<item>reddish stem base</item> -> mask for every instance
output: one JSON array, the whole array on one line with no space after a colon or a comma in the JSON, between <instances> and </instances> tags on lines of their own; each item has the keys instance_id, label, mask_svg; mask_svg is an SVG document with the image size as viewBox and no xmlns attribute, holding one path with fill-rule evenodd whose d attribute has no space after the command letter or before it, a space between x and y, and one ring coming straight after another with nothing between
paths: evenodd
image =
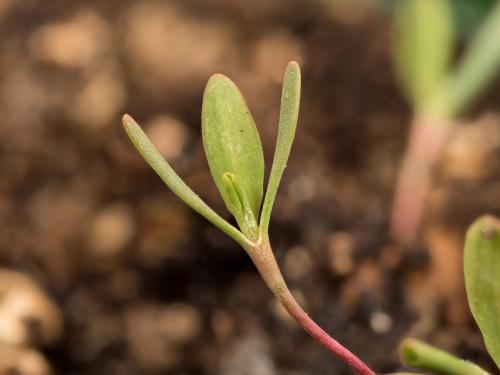
<instances>
[{"instance_id":1,"label":"reddish stem base","mask_svg":"<svg viewBox=\"0 0 500 375\"><path fill-rule=\"evenodd\" d=\"M313 321L297 302L289 290L281 274L270 245L266 243L254 249L249 249L248 253L252 259L262 277L286 310L305 331L330 351L342 360L360 375L375 375L375 372L370 369L364 362L332 337Z\"/></svg>"},{"instance_id":2,"label":"reddish stem base","mask_svg":"<svg viewBox=\"0 0 500 375\"><path fill-rule=\"evenodd\" d=\"M334 339L312 320L309 316L296 301L289 291L287 291L287 295L280 298L280 301L284 307L288 312L306 332L330 351L341 359L354 370L359 374L364 375L375 375L375 373L362 361L355 355L341 344Z\"/></svg>"},{"instance_id":3,"label":"reddish stem base","mask_svg":"<svg viewBox=\"0 0 500 375\"><path fill-rule=\"evenodd\" d=\"M427 117L419 116L413 121L410 132L408 148L404 157L398 177L391 219L391 234L398 240L406 243L411 242L416 238L423 211L424 203L430 188L431 170L446 140L450 130L450 124L442 121L437 121Z\"/></svg>"}]
</instances>

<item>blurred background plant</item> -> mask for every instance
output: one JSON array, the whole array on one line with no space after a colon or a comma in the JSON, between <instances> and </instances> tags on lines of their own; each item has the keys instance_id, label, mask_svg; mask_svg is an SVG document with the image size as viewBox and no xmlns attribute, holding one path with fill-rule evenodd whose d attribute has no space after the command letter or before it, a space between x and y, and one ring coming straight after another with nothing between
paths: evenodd
<instances>
[{"instance_id":1,"label":"blurred background plant","mask_svg":"<svg viewBox=\"0 0 500 375\"><path fill-rule=\"evenodd\" d=\"M493 216L485 215L476 220L469 228L466 235L464 254L464 272L468 303L477 324L482 334L489 355L500 370L500 275L498 271L500 267L500 221ZM458 358L451 354L418 340L406 337L401 343L399 349L401 360L405 365L418 370L444 375L487 375L490 374L477 365L470 361Z\"/></svg>"},{"instance_id":2,"label":"blurred background plant","mask_svg":"<svg viewBox=\"0 0 500 375\"><path fill-rule=\"evenodd\" d=\"M0 324L18 328L10 340L0 336L0 369L14 369L23 374L193 374L234 374L243 367L248 375L346 374L344 367L291 323L271 297L244 253L174 198L131 148L120 127L121 113L126 110L141 118L147 134L177 171L219 213L225 208L212 184L199 135L201 97L208 77L217 71L232 77L244 93L261 133L265 158L270 161L276 135L282 70L288 61L297 60L303 68L302 112L293 153L276 203L270 230L278 260L298 301L307 294L307 311L379 372L394 372L400 366L395 347L407 333L476 362L489 371L494 368L468 310L460 271L464 230L481 212L500 214L500 133L496 114L500 101L499 83L493 80L465 113L471 119L490 110L493 114L476 126L458 125L437 158L422 223L422 235L411 245L395 243L388 231L394 186L413 115L394 76L392 41L392 2L374 0L286 1L282 2L230 0L182 1L76 1L4 0L0 2L0 135L0 260L3 272L0 301ZM466 48L496 1L453 1L458 52ZM15 367L30 362L29 368Z\"/></svg>"},{"instance_id":3,"label":"blurred background plant","mask_svg":"<svg viewBox=\"0 0 500 375\"><path fill-rule=\"evenodd\" d=\"M458 116L468 109L476 98L492 81L500 67L500 44L496 42L500 37L500 3L495 4L479 26L466 46L454 68L450 67L456 47L452 2L451 0L426 1L422 0L404 0L396 4L394 27L394 57L397 75L403 88L413 107L414 117L409 137L408 148L404 158L396 188L395 199L391 222L391 229L396 238L403 241L411 241L415 239L423 210L424 202L430 189L430 174L436 160L451 132ZM480 160L471 166L461 165L460 175L479 174ZM465 6L459 2L459 10ZM462 15L467 9L461 9Z\"/></svg>"}]
</instances>

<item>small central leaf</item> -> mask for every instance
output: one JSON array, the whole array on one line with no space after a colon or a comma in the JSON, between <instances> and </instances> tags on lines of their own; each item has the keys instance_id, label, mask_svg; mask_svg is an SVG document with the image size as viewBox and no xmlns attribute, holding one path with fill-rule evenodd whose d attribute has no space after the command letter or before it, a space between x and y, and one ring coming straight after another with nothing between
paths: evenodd
<instances>
[{"instance_id":1,"label":"small central leaf","mask_svg":"<svg viewBox=\"0 0 500 375\"><path fill-rule=\"evenodd\" d=\"M241 190L241 187L238 186L235 180L235 175L231 173L227 172L223 174L223 179L228 197L228 208L231 213L236 217L243 214L244 210L244 198L245 200L244 194Z\"/></svg>"},{"instance_id":2,"label":"small central leaf","mask_svg":"<svg viewBox=\"0 0 500 375\"><path fill-rule=\"evenodd\" d=\"M216 74L210 78L204 93L202 112L202 134L205 151L212 176L226 205L231 213L236 216L235 211L235 195L238 191L229 189L224 177L236 181L244 193L253 217L258 218L263 194L264 160L262 148L259 135L253 119L242 95L234 83L228 78L220 74ZM240 219L236 217L241 227Z\"/></svg>"},{"instance_id":3,"label":"small central leaf","mask_svg":"<svg viewBox=\"0 0 500 375\"><path fill-rule=\"evenodd\" d=\"M258 235L258 224L249 202L246 192L236 179L236 176L231 173L227 172L223 174L223 180L226 190L228 198L228 209L236 219L243 233L251 240L256 240Z\"/></svg>"}]
</instances>

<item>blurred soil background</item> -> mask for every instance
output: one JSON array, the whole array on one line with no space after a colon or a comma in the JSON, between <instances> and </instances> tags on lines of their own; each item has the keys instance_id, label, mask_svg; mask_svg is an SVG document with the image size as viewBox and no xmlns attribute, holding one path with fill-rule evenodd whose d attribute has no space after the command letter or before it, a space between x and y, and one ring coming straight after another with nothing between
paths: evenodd
<instances>
[{"instance_id":1,"label":"blurred soil background","mask_svg":"<svg viewBox=\"0 0 500 375\"><path fill-rule=\"evenodd\" d=\"M279 262L292 289L313 318L381 374L400 369L395 347L404 335L416 336L493 369L466 303L460 263L464 230L481 213L500 214L500 127L496 112L500 111L500 86L497 82L467 116L473 121L458 127L436 167L433 191L429 198L419 243L409 247L396 244L387 233L395 180L406 141L411 113L394 78L391 60L390 8L376 1L154 0L66 1L0 0L0 375L97 374L343 375L350 371L305 334L277 306L243 250L180 202L161 182L133 148L120 125L124 111L137 118L174 169L217 211L229 217L212 181L201 143L200 116L203 87L212 73L228 74L242 90L259 128L267 160L271 161L276 134L282 74L288 60L298 60L303 70L303 89L298 134L271 221L271 239Z\"/></svg>"}]
</instances>

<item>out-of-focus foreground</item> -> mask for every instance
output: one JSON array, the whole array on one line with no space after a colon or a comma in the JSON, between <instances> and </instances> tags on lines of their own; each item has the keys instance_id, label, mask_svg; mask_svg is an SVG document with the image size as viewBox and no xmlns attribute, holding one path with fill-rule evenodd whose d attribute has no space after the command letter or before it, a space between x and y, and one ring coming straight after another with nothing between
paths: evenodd
<instances>
[{"instance_id":1,"label":"out-of-focus foreground","mask_svg":"<svg viewBox=\"0 0 500 375\"><path fill-rule=\"evenodd\" d=\"M410 123L409 109L394 78L391 60L390 11L372 0L290 1L197 0L171 1L76 1L0 0L0 374L44 375L51 374L161 374L281 375L348 374L346 367L304 334L276 304L245 253L233 242L179 202L138 155L121 128L121 113L128 112L140 121L155 144L188 184L222 215L228 215L212 181L201 145L200 116L203 88L211 74L220 72L232 78L242 90L259 128L267 161L271 160L276 134L282 72L288 61L297 60L303 68L303 91L297 136L272 217L270 235L286 278L309 313L326 329L380 373L399 369L394 347L408 333L493 369L466 304L461 265L464 228L481 213L500 214L500 118L500 84L493 85L468 116L475 120L457 127L438 159L418 244L401 246L389 236L388 226L395 182Z\"/></svg>"}]
</instances>

